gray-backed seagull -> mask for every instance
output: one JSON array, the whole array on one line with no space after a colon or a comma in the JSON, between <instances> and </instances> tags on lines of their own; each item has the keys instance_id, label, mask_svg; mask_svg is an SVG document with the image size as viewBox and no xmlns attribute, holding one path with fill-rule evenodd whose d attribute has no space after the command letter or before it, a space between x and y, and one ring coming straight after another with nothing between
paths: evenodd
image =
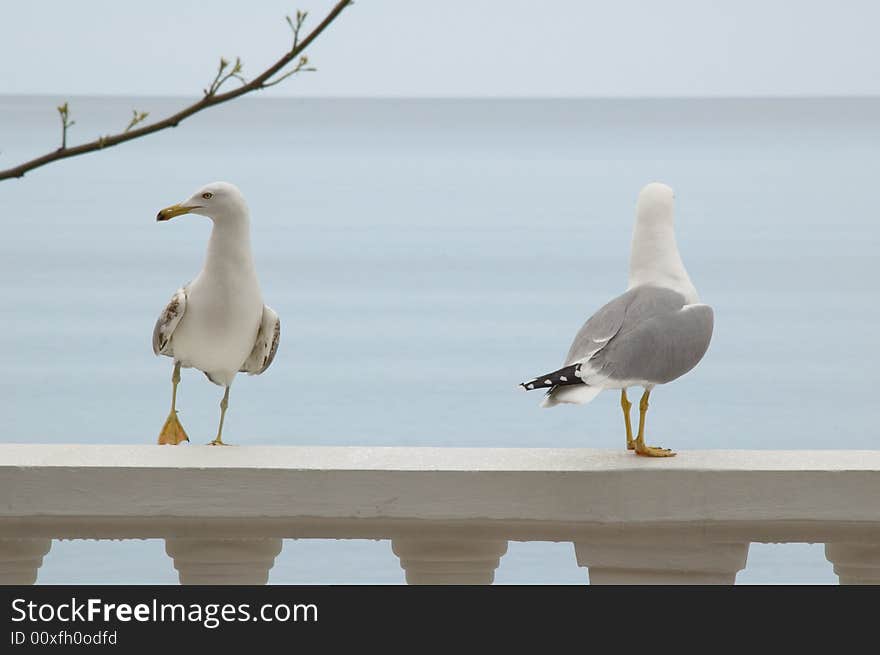
<instances>
[{"instance_id":1,"label":"gray-backed seagull","mask_svg":"<svg viewBox=\"0 0 880 655\"><path fill-rule=\"evenodd\" d=\"M655 386L672 381L694 368L707 351L713 331L713 309L701 303L681 259L676 242L673 224L674 193L668 186L653 182L642 189L637 202L636 219L631 248L628 290L596 311L578 332L565 359L563 368L522 383L524 389L548 389L541 406L552 407L560 403L586 404L604 389L620 389L626 432L627 448L643 456L664 457L675 455L672 450L644 445L645 420L650 393ZM640 416L638 432L634 439L630 419L630 403L625 392L629 386L640 386L645 389L639 404Z\"/></svg>"}]
</instances>

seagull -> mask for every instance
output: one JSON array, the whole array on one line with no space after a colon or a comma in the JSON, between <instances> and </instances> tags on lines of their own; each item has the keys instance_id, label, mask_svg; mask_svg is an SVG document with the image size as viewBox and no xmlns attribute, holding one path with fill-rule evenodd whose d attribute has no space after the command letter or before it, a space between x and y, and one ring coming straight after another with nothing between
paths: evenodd
<instances>
[{"instance_id":1,"label":"seagull","mask_svg":"<svg viewBox=\"0 0 880 655\"><path fill-rule=\"evenodd\" d=\"M181 367L199 369L212 382L225 388L216 438L208 445L223 445L222 432L231 385L238 371L258 376L272 364L280 341L280 321L277 313L263 303L251 249L249 212L242 193L231 183L215 182L200 189L188 199L158 212L156 221L166 221L183 214L197 214L211 218L213 225L202 270L192 282L177 290L158 318L153 331L152 342L154 354L171 357L173 361L171 409L159 435L158 443L176 445L189 439L177 416L176 399Z\"/></svg>"},{"instance_id":2,"label":"seagull","mask_svg":"<svg viewBox=\"0 0 880 655\"><path fill-rule=\"evenodd\" d=\"M653 457L667 457L676 455L672 450L644 445L644 430L649 397L654 387L675 380L695 367L707 351L713 331L714 317L712 307L699 302L698 294L687 273L677 248L673 224L674 192L669 186L653 182L643 188L638 197L629 268L629 284L626 292L610 301L589 318L577 334L565 359L563 368L522 383L524 390L548 389L541 407L552 407L561 403L586 404L605 389L620 389L626 433L626 447L639 455ZM627 387L643 387L644 391L639 404L640 418L637 436L633 438Z\"/></svg>"}]
</instances>

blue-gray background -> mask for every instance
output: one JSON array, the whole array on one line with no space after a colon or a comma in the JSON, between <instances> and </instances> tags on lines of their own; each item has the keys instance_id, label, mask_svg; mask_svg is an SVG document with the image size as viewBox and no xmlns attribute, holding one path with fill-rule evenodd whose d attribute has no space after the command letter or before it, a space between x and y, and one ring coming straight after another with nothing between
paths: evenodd
<instances>
[{"instance_id":1,"label":"blue-gray background","mask_svg":"<svg viewBox=\"0 0 880 655\"><path fill-rule=\"evenodd\" d=\"M654 441L677 448L874 448L877 300L877 172L880 167L880 100L431 100L247 99L209 111L175 130L42 169L0 187L5 224L0 250L0 317L5 343L0 390L4 442L151 443L168 410L170 361L152 357L149 342L154 319L174 290L198 272L211 223L194 215L157 225L154 214L210 180L227 179L239 185L251 204L256 257L266 300L283 316L283 344L273 367L259 378L239 378L232 392L227 435L236 444L622 447L618 398L608 392L584 408L538 409L539 397L516 391L516 382L559 365L574 332L592 311L624 288L635 197L642 184L658 179L676 187L679 245L702 298L716 309L716 332L707 358L691 374L654 394L649 427ZM40 582L172 582L176 578L160 542L56 542L40 573ZM387 542L287 542L272 575L272 582L401 582L403 576ZM15 162L54 145L57 97L0 97L2 162ZM834 579L819 546L754 546L741 582L828 582ZM581 582L570 544L512 544L498 571L498 582ZM183 103L183 99L74 98L77 137L106 132L136 106L162 114ZM179 401L182 420L196 443L212 438L221 391L192 370L184 375Z\"/></svg>"},{"instance_id":2,"label":"blue-gray background","mask_svg":"<svg viewBox=\"0 0 880 655\"><path fill-rule=\"evenodd\" d=\"M481 97L870 95L880 94L880 59L876 34L880 5L874 0L614 0L446 0L439 2L403 0L357 0L308 51L320 72L270 89L268 95ZM210 0L152 0L148 3L118 0L4 2L0 33L0 92L123 95L180 95L197 93L209 80L219 56L243 56L245 75L252 75L276 59L291 40L283 16L299 8L310 11L313 24L336 0Z\"/></svg>"}]
</instances>

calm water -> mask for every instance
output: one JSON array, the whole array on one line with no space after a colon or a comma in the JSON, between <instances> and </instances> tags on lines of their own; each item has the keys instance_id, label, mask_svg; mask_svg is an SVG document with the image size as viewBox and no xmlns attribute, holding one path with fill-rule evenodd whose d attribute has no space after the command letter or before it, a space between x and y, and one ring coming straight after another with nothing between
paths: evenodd
<instances>
[{"instance_id":1,"label":"calm water","mask_svg":"<svg viewBox=\"0 0 880 655\"><path fill-rule=\"evenodd\" d=\"M152 443L168 409L170 362L151 355L151 325L173 291L198 271L209 230L208 220L194 216L156 225L155 212L215 178L233 181L243 190L252 208L255 250L265 298L282 315L284 330L280 353L269 373L235 384L225 431L238 444L277 444L621 447L623 439L616 396L605 393L587 407L538 410L539 397L515 391L516 382L560 364L573 334L590 312L624 288L635 197L642 184L657 179L676 187L679 246L701 296L716 309L716 332L708 356L693 373L654 394L649 426L656 442L679 448L873 448L876 407L878 254L877 172L880 168L880 102L867 100L727 101L399 101L254 99L215 109L167 133L35 171L22 180L0 183L4 228L0 246L0 321L5 343L0 390L4 442ZM159 542L56 542L40 574L40 582L174 582L176 575ZM402 582L402 573L386 542L287 542L272 575L272 582ZM0 168L57 146L56 98L0 97ZM742 582L830 582L835 579L819 545L753 546ZM582 582L570 544L512 544L496 576L500 582ZM133 107L162 115L180 100L73 98L73 142L123 127ZM212 438L221 391L192 370L184 375L179 401L185 426L197 442Z\"/></svg>"}]
</instances>

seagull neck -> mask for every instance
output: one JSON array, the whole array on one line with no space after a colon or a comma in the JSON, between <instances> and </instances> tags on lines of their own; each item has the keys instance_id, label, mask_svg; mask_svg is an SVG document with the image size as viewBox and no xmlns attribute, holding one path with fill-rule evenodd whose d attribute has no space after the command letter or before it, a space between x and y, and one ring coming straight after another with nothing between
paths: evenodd
<instances>
[{"instance_id":1,"label":"seagull neck","mask_svg":"<svg viewBox=\"0 0 880 655\"><path fill-rule=\"evenodd\" d=\"M255 271L254 267L251 244L249 219L245 214L240 220L215 220L208 244L204 270L222 274L232 270L239 271L246 270Z\"/></svg>"},{"instance_id":2,"label":"seagull neck","mask_svg":"<svg viewBox=\"0 0 880 655\"><path fill-rule=\"evenodd\" d=\"M678 249L674 231L671 224L663 224L658 222L637 220L633 236L631 252L629 276L629 289L642 285L662 286L682 293L688 303L698 302L698 294L685 268Z\"/></svg>"}]
</instances>

